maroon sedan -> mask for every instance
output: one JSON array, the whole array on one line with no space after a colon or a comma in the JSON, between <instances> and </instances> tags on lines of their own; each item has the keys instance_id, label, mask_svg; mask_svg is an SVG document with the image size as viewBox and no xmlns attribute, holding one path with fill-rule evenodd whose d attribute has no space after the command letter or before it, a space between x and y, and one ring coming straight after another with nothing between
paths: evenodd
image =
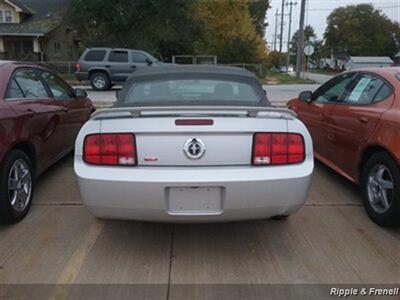
<instances>
[{"instance_id":1,"label":"maroon sedan","mask_svg":"<svg viewBox=\"0 0 400 300\"><path fill-rule=\"evenodd\" d=\"M73 89L61 79L49 70L33 64L1 61L0 66L0 222L15 222L21 220L27 213L30 207L33 191L34 179L51 165L68 153L73 150L75 138L82 125L87 121L94 108L85 91L78 89Z\"/></svg>"}]
</instances>

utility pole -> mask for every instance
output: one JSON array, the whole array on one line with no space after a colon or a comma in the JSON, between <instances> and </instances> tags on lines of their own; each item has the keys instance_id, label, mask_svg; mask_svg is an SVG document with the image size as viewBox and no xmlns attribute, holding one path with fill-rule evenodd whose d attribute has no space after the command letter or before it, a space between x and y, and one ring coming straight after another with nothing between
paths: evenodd
<instances>
[{"instance_id":1,"label":"utility pole","mask_svg":"<svg viewBox=\"0 0 400 300\"><path fill-rule=\"evenodd\" d=\"M280 10L276 9L275 20L275 27L274 42L274 51L276 51L277 47L277 37L278 21L279 11Z\"/></svg>"},{"instance_id":2,"label":"utility pole","mask_svg":"<svg viewBox=\"0 0 400 300\"><path fill-rule=\"evenodd\" d=\"M297 50L296 69L296 78L299 79L301 74L302 65L302 61L304 44L304 24L305 14L306 0L301 0L300 24L299 29L299 37Z\"/></svg>"},{"instance_id":3,"label":"utility pole","mask_svg":"<svg viewBox=\"0 0 400 300\"><path fill-rule=\"evenodd\" d=\"M288 33L287 50L287 59L286 70L288 73L290 62L290 50L291 32L292 16L292 12L293 6L297 5L297 2L290 1L290 2L285 4L288 6L289 6L289 24Z\"/></svg>"},{"instance_id":4,"label":"utility pole","mask_svg":"<svg viewBox=\"0 0 400 300\"><path fill-rule=\"evenodd\" d=\"M281 17L281 24L280 37L280 41L279 52L282 53L283 39L284 22L284 14L285 4L285 0L282 0Z\"/></svg>"}]
</instances>

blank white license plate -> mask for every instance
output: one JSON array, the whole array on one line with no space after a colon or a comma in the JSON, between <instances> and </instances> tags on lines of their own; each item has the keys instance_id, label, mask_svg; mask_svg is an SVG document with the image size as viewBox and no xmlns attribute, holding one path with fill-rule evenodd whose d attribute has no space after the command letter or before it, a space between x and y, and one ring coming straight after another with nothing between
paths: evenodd
<instances>
[{"instance_id":1,"label":"blank white license plate","mask_svg":"<svg viewBox=\"0 0 400 300\"><path fill-rule=\"evenodd\" d=\"M167 207L168 213L178 215L193 215L216 214L222 213L222 187L172 187L167 189Z\"/></svg>"}]
</instances>

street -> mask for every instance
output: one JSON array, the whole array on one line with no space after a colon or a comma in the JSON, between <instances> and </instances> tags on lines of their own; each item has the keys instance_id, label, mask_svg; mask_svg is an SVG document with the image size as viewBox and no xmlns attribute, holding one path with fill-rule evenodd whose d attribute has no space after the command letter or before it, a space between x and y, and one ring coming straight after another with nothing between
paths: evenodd
<instances>
[{"instance_id":1,"label":"street","mask_svg":"<svg viewBox=\"0 0 400 300\"><path fill-rule=\"evenodd\" d=\"M23 222L14 225L0 226L0 283L51 284L91 283L128 284L224 284L305 283L346 284L369 283L382 284L397 283L400 277L400 231L380 228L369 220L362 206L357 187L317 162L314 180L306 206L298 213L283 221L264 220L223 224L158 224L138 222L99 220L92 217L82 205L73 174L73 160L71 154L49 170L39 179L31 212ZM160 297L166 298L166 290L160 289Z\"/></svg>"},{"instance_id":2,"label":"street","mask_svg":"<svg viewBox=\"0 0 400 300\"><path fill-rule=\"evenodd\" d=\"M284 85L264 85L263 87L267 92L267 96L270 101L274 104L285 104L289 100L298 97L300 92L309 90L312 91L316 90L320 86L317 84L288 84Z\"/></svg>"},{"instance_id":3,"label":"street","mask_svg":"<svg viewBox=\"0 0 400 300\"><path fill-rule=\"evenodd\" d=\"M303 72L301 75L302 78L310 79L316 82L321 84L334 77L331 75L323 74L307 72Z\"/></svg>"}]
</instances>

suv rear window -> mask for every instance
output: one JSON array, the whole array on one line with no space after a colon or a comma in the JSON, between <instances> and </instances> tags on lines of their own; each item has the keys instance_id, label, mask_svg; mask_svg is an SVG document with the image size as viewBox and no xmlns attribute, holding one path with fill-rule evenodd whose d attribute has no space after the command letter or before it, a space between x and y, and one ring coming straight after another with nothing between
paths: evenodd
<instances>
[{"instance_id":1,"label":"suv rear window","mask_svg":"<svg viewBox=\"0 0 400 300\"><path fill-rule=\"evenodd\" d=\"M85 55L84 60L87 61L94 61L96 62L103 61L104 57L105 57L106 51L104 50L91 50Z\"/></svg>"}]
</instances>

